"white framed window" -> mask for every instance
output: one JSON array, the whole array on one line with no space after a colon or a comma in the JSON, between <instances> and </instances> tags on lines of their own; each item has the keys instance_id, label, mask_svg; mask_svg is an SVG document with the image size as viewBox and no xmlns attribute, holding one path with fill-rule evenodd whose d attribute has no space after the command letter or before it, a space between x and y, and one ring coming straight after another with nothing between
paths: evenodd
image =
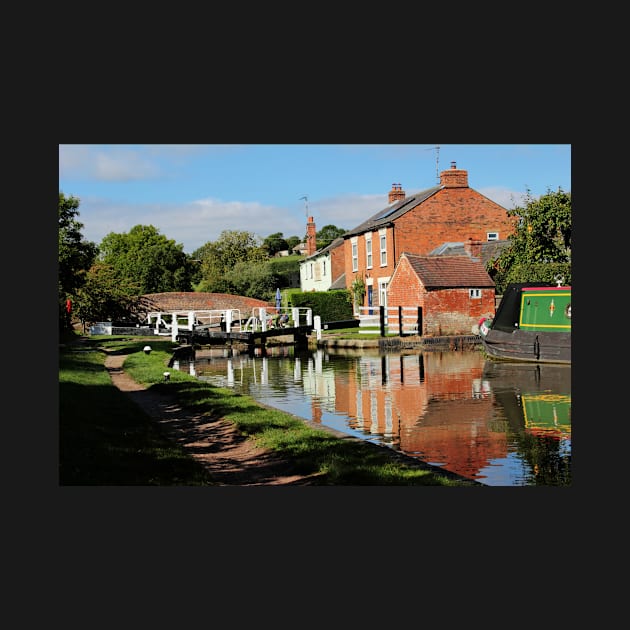
<instances>
[{"instance_id":1,"label":"white framed window","mask_svg":"<svg viewBox=\"0 0 630 630\"><path fill-rule=\"evenodd\" d=\"M326 262L325 258L322 262L322 276L325 277L326 275Z\"/></svg>"},{"instance_id":2,"label":"white framed window","mask_svg":"<svg viewBox=\"0 0 630 630\"><path fill-rule=\"evenodd\" d=\"M481 289L469 289L469 297L472 299L480 299L481 297Z\"/></svg>"},{"instance_id":3,"label":"white framed window","mask_svg":"<svg viewBox=\"0 0 630 630\"><path fill-rule=\"evenodd\" d=\"M313 263L309 263L309 279L313 279L313 267L314 267Z\"/></svg>"},{"instance_id":4,"label":"white framed window","mask_svg":"<svg viewBox=\"0 0 630 630\"><path fill-rule=\"evenodd\" d=\"M358 245L356 237L351 239L352 255L352 268L353 272L358 271Z\"/></svg>"},{"instance_id":5,"label":"white framed window","mask_svg":"<svg viewBox=\"0 0 630 630\"><path fill-rule=\"evenodd\" d=\"M386 230L379 230L379 235L380 257L380 266L387 266L387 247Z\"/></svg>"},{"instance_id":6,"label":"white framed window","mask_svg":"<svg viewBox=\"0 0 630 630\"><path fill-rule=\"evenodd\" d=\"M487 241L494 241L499 240L499 236L498 232L488 232L487 235Z\"/></svg>"},{"instance_id":7,"label":"white framed window","mask_svg":"<svg viewBox=\"0 0 630 630\"><path fill-rule=\"evenodd\" d=\"M380 306L387 307L387 291L389 280L389 278L378 278L378 298Z\"/></svg>"},{"instance_id":8,"label":"white framed window","mask_svg":"<svg viewBox=\"0 0 630 630\"><path fill-rule=\"evenodd\" d=\"M372 235L365 235L366 253L366 268L370 270L373 266L372 243Z\"/></svg>"}]
</instances>

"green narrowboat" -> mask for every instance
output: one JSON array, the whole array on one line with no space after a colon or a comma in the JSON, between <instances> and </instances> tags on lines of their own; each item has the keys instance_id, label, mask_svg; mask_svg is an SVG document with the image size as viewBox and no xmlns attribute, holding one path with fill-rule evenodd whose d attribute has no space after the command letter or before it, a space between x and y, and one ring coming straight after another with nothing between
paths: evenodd
<instances>
[{"instance_id":1,"label":"green narrowboat","mask_svg":"<svg viewBox=\"0 0 630 630\"><path fill-rule=\"evenodd\" d=\"M482 318L479 323L479 333L485 350L489 357L502 360L571 364L571 286L559 286L548 283L512 283L506 288L494 318Z\"/></svg>"}]
</instances>

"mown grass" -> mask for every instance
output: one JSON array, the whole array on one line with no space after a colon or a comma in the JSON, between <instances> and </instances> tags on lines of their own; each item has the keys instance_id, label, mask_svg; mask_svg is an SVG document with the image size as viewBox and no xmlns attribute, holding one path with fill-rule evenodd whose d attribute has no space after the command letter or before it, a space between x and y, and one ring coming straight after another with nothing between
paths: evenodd
<instances>
[{"instance_id":1,"label":"mown grass","mask_svg":"<svg viewBox=\"0 0 630 630\"><path fill-rule=\"evenodd\" d=\"M128 396L114 386L104 366L105 348L109 351L128 355L123 368L137 382L176 397L181 405L213 418L221 417L235 424L242 433L254 439L260 446L271 449L291 462L297 474L317 474L315 483L321 485L398 485L465 486L474 485L421 464L402 461L392 450L355 439L338 437L325 429L316 428L288 413L263 406L250 397L200 381L186 373L166 368L175 343L159 338L145 339L103 336L87 338L80 346L70 344L60 349L59 379L60 393L60 484L65 485L212 485L212 479L197 462L160 431L159 426L137 408ZM148 355L142 351L147 343L153 349ZM164 382L164 371L170 371L170 381Z\"/></svg>"}]
</instances>

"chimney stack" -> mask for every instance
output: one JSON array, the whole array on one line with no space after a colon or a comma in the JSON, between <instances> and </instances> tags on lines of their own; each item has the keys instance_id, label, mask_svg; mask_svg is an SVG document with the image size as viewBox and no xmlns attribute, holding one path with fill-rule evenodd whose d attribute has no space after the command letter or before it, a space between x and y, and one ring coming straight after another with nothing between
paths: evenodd
<instances>
[{"instance_id":1,"label":"chimney stack","mask_svg":"<svg viewBox=\"0 0 630 630\"><path fill-rule=\"evenodd\" d=\"M314 220L312 216L308 217L307 228L306 242L307 256L310 256L316 252L316 226Z\"/></svg>"},{"instance_id":2,"label":"chimney stack","mask_svg":"<svg viewBox=\"0 0 630 630\"><path fill-rule=\"evenodd\" d=\"M388 199L389 204L396 202L405 198L405 192L403 191L400 183L393 183L392 188L389 192Z\"/></svg>"},{"instance_id":3,"label":"chimney stack","mask_svg":"<svg viewBox=\"0 0 630 630\"><path fill-rule=\"evenodd\" d=\"M451 170L445 170L440 173L440 184L445 188L457 188L468 187L468 172L465 170L457 169L455 161L451 161Z\"/></svg>"},{"instance_id":4,"label":"chimney stack","mask_svg":"<svg viewBox=\"0 0 630 630\"><path fill-rule=\"evenodd\" d=\"M464 249L467 254L472 258L480 260L481 259L482 243L480 240L476 240L471 237L469 237L468 241L464 243Z\"/></svg>"}]
</instances>

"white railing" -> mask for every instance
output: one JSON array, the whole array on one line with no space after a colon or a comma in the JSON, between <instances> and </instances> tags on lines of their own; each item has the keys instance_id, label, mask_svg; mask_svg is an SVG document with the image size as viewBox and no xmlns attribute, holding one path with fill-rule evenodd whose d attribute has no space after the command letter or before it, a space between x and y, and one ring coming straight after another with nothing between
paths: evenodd
<instances>
[{"instance_id":1,"label":"white railing","mask_svg":"<svg viewBox=\"0 0 630 630\"><path fill-rule=\"evenodd\" d=\"M405 306L403 307L393 306L391 307L383 307L383 323L385 330L385 334L394 335L415 335L422 334L421 329L419 332L419 324L421 324L421 311L420 307L414 306ZM380 333L381 327L381 307L377 306L362 306L358 308L359 328L359 333L369 334Z\"/></svg>"},{"instance_id":2,"label":"white railing","mask_svg":"<svg viewBox=\"0 0 630 630\"><path fill-rule=\"evenodd\" d=\"M195 325L213 325L221 327L225 323L225 329L229 331L234 325L240 326L241 317L240 313L240 309L210 309L208 310L184 311L156 312L151 312L147 314L146 320L149 326L154 326L154 335L171 336L174 342L180 329L192 331Z\"/></svg>"},{"instance_id":3,"label":"white railing","mask_svg":"<svg viewBox=\"0 0 630 630\"><path fill-rule=\"evenodd\" d=\"M278 326L278 318L285 313L288 317L284 327L297 327L303 325L313 326L313 320L312 309L303 307L281 308L275 308L255 307L246 322L242 324L240 309L219 309L188 311L151 312L147 314L146 321L148 325L153 327L155 335L171 336L174 342L176 341L179 330L193 331L195 325L219 326L222 331L230 332L236 328L244 332L252 332L265 331Z\"/></svg>"},{"instance_id":4,"label":"white railing","mask_svg":"<svg viewBox=\"0 0 630 630\"><path fill-rule=\"evenodd\" d=\"M289 318L284 325L286 327L297 327L303 325L313 326L313 320L312 309L303 307L277 308L253 307L251 315L243 327L243 331L254 332L265 331L278 326L278 318L285 313Z\"/></svg>"}]
</instances>

